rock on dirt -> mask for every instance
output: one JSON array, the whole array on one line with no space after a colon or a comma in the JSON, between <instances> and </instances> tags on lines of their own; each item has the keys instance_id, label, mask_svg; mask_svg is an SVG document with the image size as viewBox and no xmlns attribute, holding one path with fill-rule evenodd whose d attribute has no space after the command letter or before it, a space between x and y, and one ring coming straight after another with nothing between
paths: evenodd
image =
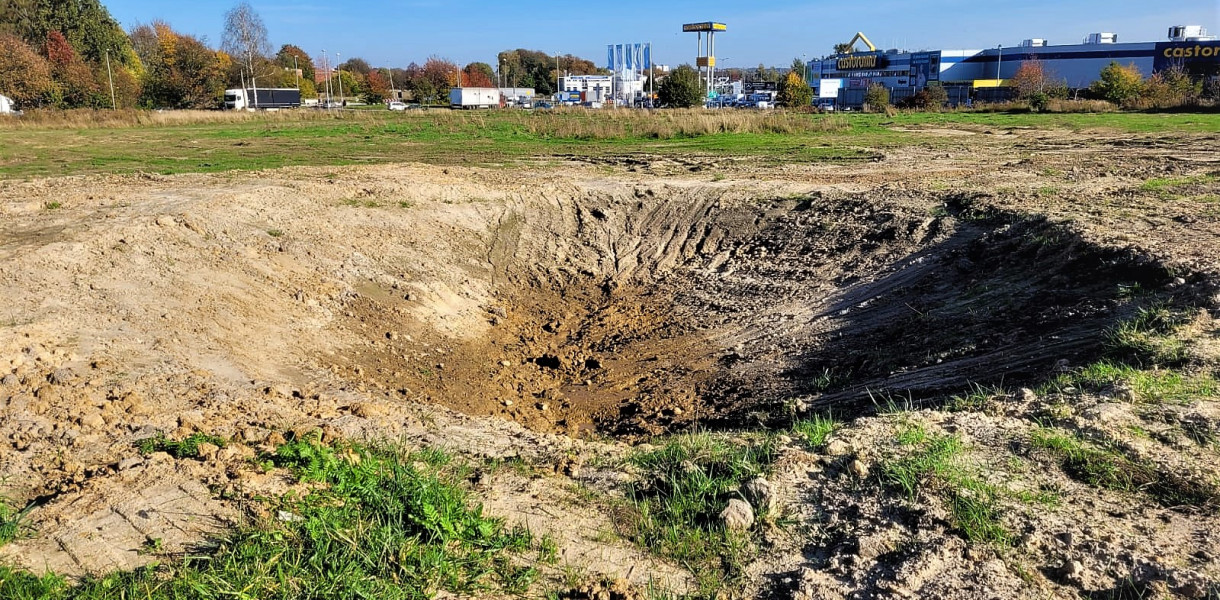
<instances>
[{"instance_id":1,"label":"rock on dirt","mask_svg":"<svg viewBox=\"0 0 1220 600\"><path fill-rule=\"evenodd\" d=\"M745 501L738 499L731 499L726 508L720 513L720 519L728 530L740 532L748 531L753 526L755 519L754 509Z\"/></svg>"}]
</instances>

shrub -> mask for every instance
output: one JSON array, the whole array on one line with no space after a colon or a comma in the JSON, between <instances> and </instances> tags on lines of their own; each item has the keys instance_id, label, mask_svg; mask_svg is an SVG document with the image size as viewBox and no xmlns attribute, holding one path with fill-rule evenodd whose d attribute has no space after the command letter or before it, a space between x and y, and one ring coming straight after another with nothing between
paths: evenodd
<instances>
[{"instance_id":1,"label":"shrub","mask_svg":"<svg viewBox=\"0 0 1220 600\"><path fill-rule=\"evenodd\" d=\"M662 82L658 91L658 96L662 105L672 108L689 108L702 105L705 96L698 73L688 65L682 65L677 68Z\"/></svg>"},{"instance_id":2,"label":"shrub","mask_svg":"<svg viewBox=\"0 0 1220 600\"><path fill-rule=\"evenodd\" d=\"M778 97L778 102L783 106L789 108L802 108L811 106L813 98L812 90L809 86L799 74L795 72L790 72L782 83Z\"/></svg>"},{"instance_id":3,"label":"shrub","mask_svg":"<svg viewBox=\"0 0 1220 600\"><path fill-rule=\"evenodd\" d=\"M865 110L872 112L884 112L890 105L890 92L885 86L878 84L871 84L866 92L864 101Z\"/></svg>"},{"instance_id":4,"label":"shrub","mask_svg":"<svg viewBox=\"0 0 1220 600\"><path fill-rule=\"evenodd\" d=\"M1125 105L1138 96L1143 88L1143 77L1138 68L1133 64L1123 66L1113 60L1108 66L1102 69L1099 80L1092 84L1091 91L1099 97L1119 106Z\"/></svg>"}]
</instances>

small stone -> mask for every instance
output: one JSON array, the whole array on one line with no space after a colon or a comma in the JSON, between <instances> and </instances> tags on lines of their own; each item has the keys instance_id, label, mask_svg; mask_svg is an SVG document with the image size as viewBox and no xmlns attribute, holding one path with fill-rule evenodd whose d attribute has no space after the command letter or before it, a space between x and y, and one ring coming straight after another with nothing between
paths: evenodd
<instances>
[{"instance_id":1,"label":"small stone","mask_svg":"<svg viewBox=\"0 0 1220 600\"><path fill-rule=\"evenodd\" d=\"M1018 398L1021 403L1035 403L1038 399L1036 393L1032 390L1028 388L1021 388L1018 392Z\"/></svg>"},{"instance_id":2,"label":"small stone","mask_svg":"<svg viewBox=\"0 0 1220 600\"><path fill-rule=\"evenodd\" d=\"M514 403L513 401L509 399L505 399L502 403L505 407L511 407L515 404Z\"/></svg>"},{"instance_id":3,"label":"small stone","mask_svg":"<svg viewBox=\"0 0 1220 600\"><path fill-rule=\"evenodd\" d=\"M850 446L842 440L838 439L832 439L825 445L825 454L832 456L843 456L849 454L851 450Z\"/></svg>"},{"instance_id":4,"label":"small stone","mask_svg":"<svg viewBox=\"0 0 1220 600\"><path fill-rule=\"evenodd\" d=\"M68 368L61 368L54 371L48 378L49 382L54 385L65 385L70 383L75 379L76 375L72 369Z\"/></svg>"},{"instance_id":5,"label":"small stone","mask_svg":"<svg viewBox=\"0 0 1220 600\"><path fill-rule=\"evenodd\" d=\"M764 478L759 477L747 482L742 489L743 495L750 501L752 505L758 507L763 512L774 513L778 507L778 496L776 488L773 484Z\"/></svg>"},{"instance_id":6,"label":"small stone","mask_svg":"<svg viewBox=\"0 0 1220 600\"><path fill-rule=\"evenodd\" d=\"M503 367L510 367L514 364L511 361L507 360L502 360L499 364Z\"/></svg>"},{"instance_id":7,"label":"small stone","mask_svg":"<svg viewBox=\"0 0 1220 600\"><path fill-rule=\"evenodd\" d=\"M118 471L124 471L135 467L143 463L144 459L140 457L129 457L118 462L117 467Z\"/></svg>"},{"instance_id":8,"label":"small stone","mask_svg":"<svg viewBox=\"0 0 1220 600\"><path fill-rule=\"evenodd\" d=\"M747 531L753 526L755 518L754 512L751 506L745 501L738 499L731 499L726 507L720 516L726 528L731 531L742 532Z\"/></svg>"},{"instance_id":9,"label":"small stone","mask_svg":"<svg viewBox=\"0 0 1220 600\"><path fill-rule=\"evenodd\" d=\"M849 467L850 472L859 479L864 479L868 477L869 473L869 468L865 463L857 459L857 460L852 461Z\"/></svg>"},{"instance_id":10,"label":"small stone","mask_svg":"<svg viewBox=\"0 0 1220 600\"><path fill-rule=\"evenodd\" d=\"M198 454L201 459L207 460L215 457L220 450L219 446L206 442L198 444Z\"/></svg>"},{"instance_id":11,"label":"small stone","mask_svg":"<svg viewBox=\"0 0 1220 600\"><path fill-rule=\"evenodd\" d=\"M98 413L91 413L82 416L80 419L80 424L83 428L90 429L97 429L105 426L105 419Z\"/></svg>"},{"instance_id":12,"label":"small stone","mask_svg":"<svg viewBox=\"0 0 1220 600\"><path fill-rule=\"evenodd\" d=\"M393 341L398 339L398 333L393 331L391 331L386 333L386 338L389 340Z\"/></svg>"},{"instance_id":13,"label":"small stone","mask_svg":"<svg viewBox=\"0 0 1220 600\"><path fill-rule=\"evenodd\" d=\"M291 512L283 510L279 510L277 513L277 519L282 522L303 522L305 519L301 516Z\"/></svg>"},{"instance_id":14,"label":"small stone","mask_svg":"<svg viewBox=\"0 0 1220 600\"><path fill-rule=\"evenodd\" d=\"M539 411L545 412L549 410L549 404L544 402L541 402L536 405Z\"/></svg>"}]
</instances>

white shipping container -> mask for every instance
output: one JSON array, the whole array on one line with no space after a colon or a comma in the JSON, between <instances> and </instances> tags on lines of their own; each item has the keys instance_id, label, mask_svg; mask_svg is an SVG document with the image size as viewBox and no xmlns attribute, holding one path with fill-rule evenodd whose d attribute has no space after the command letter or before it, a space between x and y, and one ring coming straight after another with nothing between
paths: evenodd
<instances>
[{"instance_id":1,"label":"white shipping container","mask_svg":"<svg viewBox=\"0 0 1220 600\"><path fill-rule=\"evenodd\" d=\"M499 89L495 88L455 88L451 89L450 96L451 107L455 109L487 109L499 107L501 95Z\"/></svg>"}]
</instances>

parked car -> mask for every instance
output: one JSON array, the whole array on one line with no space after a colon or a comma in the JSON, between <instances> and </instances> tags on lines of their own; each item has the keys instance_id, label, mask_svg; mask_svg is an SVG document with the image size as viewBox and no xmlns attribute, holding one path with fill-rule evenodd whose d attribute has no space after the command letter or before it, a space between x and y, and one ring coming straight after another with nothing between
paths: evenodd
<instances>
[{"instance_id":1,"label":"parked car","mask_svg":"<svg viewBox=\"0 0 1220 600\"><path fill-rule=\"evenodd\" d=\"M394 101L388 104L387 108L392 111L403 111L407 110L407 106L404 102Z\"/></svg>"},{"instance_id":2,"label":"parked car","mask_svg":"<svg viewBox=\"0 0 1220 600\"><path fill-rule=\"evenodd\" d=\"M551 103L543 101L538 101L534 106L534 108L539 109L551 109L554 107Z\"/></svg>"}]
</instances>

